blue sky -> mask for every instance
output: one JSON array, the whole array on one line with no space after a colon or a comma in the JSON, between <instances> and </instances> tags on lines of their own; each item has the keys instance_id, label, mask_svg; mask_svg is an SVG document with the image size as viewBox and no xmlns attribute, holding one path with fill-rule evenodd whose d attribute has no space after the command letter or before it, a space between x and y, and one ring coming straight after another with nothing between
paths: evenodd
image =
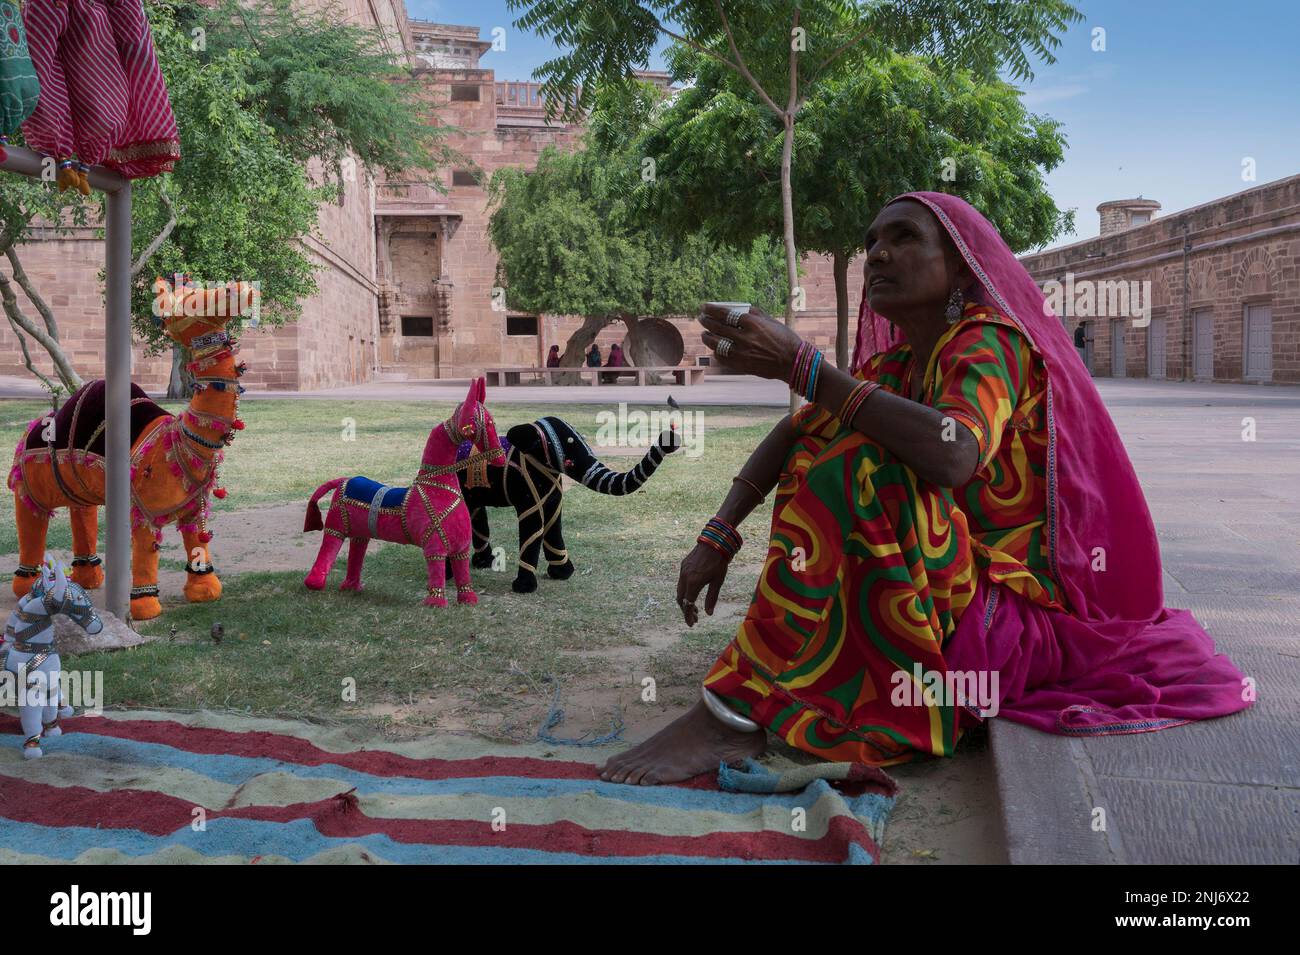
<instances>
[{"instance_id":1,"label":"blue sky","mask_svg":"<svg viewBox=\"0 0 1300 955\"><path fill-rule=\"evenodd\" d=\"M1063 36L1055 65L1036 65L1034 80L1024 83L1026 106L1061 121L1069 143L1064 163L1047 177L1058 207L1078 209L1075 234L1058 242L1075 242L1098 234L1097 203L1140 195L1160 201L1166 214L1300 172L1300 3L1295 0L1238 0L1232 4L1199 0L1075 0L1085 19ZM498 79L525 79L555 51L549 42L514 28L504 0L406 0L413 18L478 26L486 39L494 26L506 27L507 50L485 55L482 65L495 69ZM1105 29L1105 51L1093 51L1093 29ZM1243 159L1254 159L1255 181L1243 181Z\"/></svg>"}]
</instances>

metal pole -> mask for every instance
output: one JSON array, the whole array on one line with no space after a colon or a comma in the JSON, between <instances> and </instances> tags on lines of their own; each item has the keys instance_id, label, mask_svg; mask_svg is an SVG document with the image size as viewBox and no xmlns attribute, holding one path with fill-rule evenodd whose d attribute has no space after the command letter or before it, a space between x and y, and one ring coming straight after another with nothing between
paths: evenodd
<instances>
[{"instance_id":1,"label":"metal pole","mask_svg":"<svg viewBox=\"0 0 1300 955\"><path fill-rule=\"evenodd\" d=\"M106 353L105 370L106 476L105 515L107 528L105 609L123 620L127 619L132 575L130 505L130 393L132 354L132 336L130 302L131 237L131 186L129 182L106 194Z\"/></svg>"},{"instance_id":2,"label":"metal pole","mask_svg":"<svg viewBox=\"0 0 1300 955\"><path fill-rule=\"evenodd\" d=\"M105 522L107 531L105 609L126 621L128 612L131 571L129 470L131 345L130 284L131 252L131 182L115 172L96 165L87 173L90 186L106 195L106 298L105 425L106 457ZM8 146L0 170L21 174L51 184L55 180L54 159L23 147Z\"/></svg>"}]
</instances>

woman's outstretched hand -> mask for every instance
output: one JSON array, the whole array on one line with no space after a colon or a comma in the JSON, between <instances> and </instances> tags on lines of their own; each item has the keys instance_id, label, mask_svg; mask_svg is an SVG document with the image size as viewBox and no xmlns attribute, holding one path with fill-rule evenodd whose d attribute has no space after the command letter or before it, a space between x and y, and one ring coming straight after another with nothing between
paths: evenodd
<instances>
[{"instance_id":1,"label":"woman's outstretched hand","mask_svg":"<svg viewBox=\"0 0 1300 955\"><path fill-rule=\"evenodd\" d=\"M708 587L705 603L705 612L711 616L716 606L721 586L725 578L729 562L722 554L708 545L697 543L695 547L681 562L677 592L677 602L688 627L693 627L699 617L699 611L695 601L703 588Z\"/></svg>"},{"instance_id":2,"label":"woman's outstretched hand","mask_svg":"<svg viewBox=\"0 0 1300 955\"><path fill-rule=\"evenodd\" d=\"M705 345L714 351L714 357L722 366L740 373L789 382L797 351L802 343L801 338L785 324L752 307L741 319L738 328L726 323L728 309L722 306L707 304L702 307L700 322L706 330L701 337ZM731 344L725 355L717 353L718 343L724 339L730 340Z\"/></svg>"}]
</instances>

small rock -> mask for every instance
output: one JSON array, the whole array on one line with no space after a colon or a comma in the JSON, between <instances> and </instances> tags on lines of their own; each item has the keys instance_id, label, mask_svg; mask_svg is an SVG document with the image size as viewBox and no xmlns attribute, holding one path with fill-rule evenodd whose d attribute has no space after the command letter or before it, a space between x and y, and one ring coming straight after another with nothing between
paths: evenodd
<instances>
[{"instance_id":1,"label":"small rock","mask_svg":"<svg viewBox=\"0 0 1300 955\"><path fill-rule=\"evenodd\" d=\"M127 648L145 643L157 638L143 636L114 615L104 610L96 610L105 628L98 634L92 635L88 634L64 615L58 615L54 618L55 640L61 656L67 656Z\"/></svg>"}]
</instances>

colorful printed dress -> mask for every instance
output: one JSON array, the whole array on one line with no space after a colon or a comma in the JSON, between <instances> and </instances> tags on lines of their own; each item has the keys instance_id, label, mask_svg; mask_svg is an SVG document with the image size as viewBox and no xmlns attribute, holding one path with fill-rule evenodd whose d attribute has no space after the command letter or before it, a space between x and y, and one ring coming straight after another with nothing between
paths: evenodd
<instances>
[{"instance_id":1,"label":"colorful printed dress","mask_svg":"<svg viewBox=\"0 0 1300 955\"><path fill-rule=\"evenodd\" d=\"M923 481L889 451L812 403L792 417L797 437L778 484L767 557L746 619L703 682L721 698L792 744L822 758L885 765L907 761L921 754L950 755L962 733L962 700L935 691L946 673L942 646L971 605L980 577L1043 607L1065 610L1057 582L1049 575L1045 533L1047 498L1046 373L1041 360L1009 319L982 306L973 305L941 337L923 374L923 401L945 414L944 428L966 425L979 443L979 467L965 487L945 490ZM912 397L917 366L908 344L875 356L857 375L901 396Z\"/></svg>"}]
</instances>

